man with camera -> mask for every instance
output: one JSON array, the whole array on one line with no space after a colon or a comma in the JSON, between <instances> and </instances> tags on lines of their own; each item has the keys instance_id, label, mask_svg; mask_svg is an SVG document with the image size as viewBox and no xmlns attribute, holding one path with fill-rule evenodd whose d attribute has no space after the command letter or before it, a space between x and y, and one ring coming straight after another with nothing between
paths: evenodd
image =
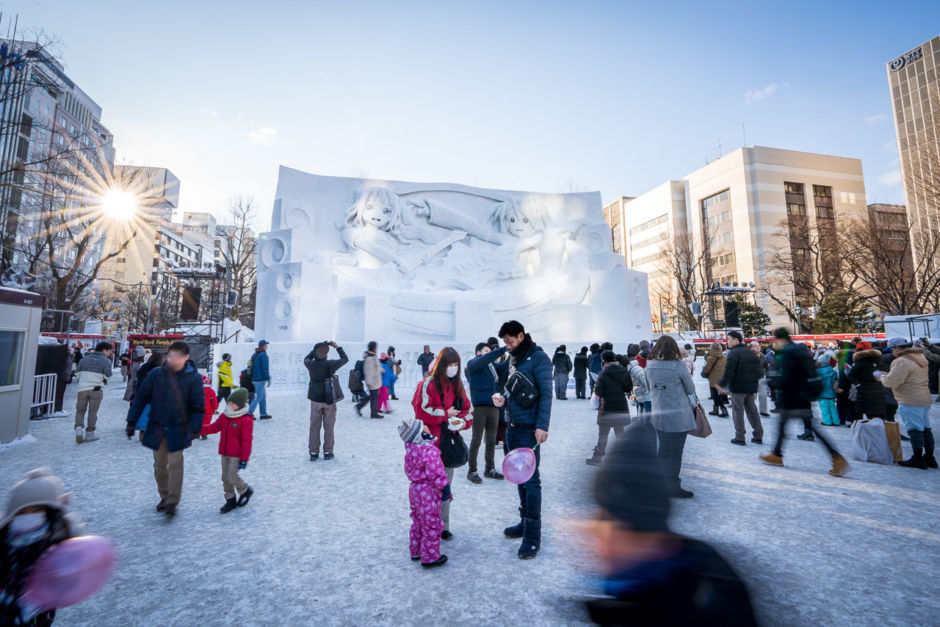
<instances>
[{"instance_id":1,"label":"man with camera","mask_svg":"<svg viewBox=\"0 0 940 627\"><path fill-rule=\"evenodd\" d=\"M107 384L107 380L112 374L112 345L107 342L100 342L96 346L94 351L82 358L77 367L78 382L77 387L78 393L74 426L76 443L91 442L99 439L96 433L97 413L103 398L103 386ZM85 420L86 409L88 414L87 429Z\"/></svg>"},{"instance_id":2,"label":"man with camera","mask_svg":"<svg viewBox=\"0 0 940 627\"><path fill-rule=\"evenodd\" d=\"M349 361L345 351L333 341L324 341L315 345L313 349L303 360L309 374L308 397L311 403L308 448L310 461L316 461L319 457L321 428L323 431L323 444L324 460L331 460L334 456L334 429L336 417L335 394L333 375ZM327 360L330 347L336 348L339 359Z\"/></svg>"}]
</instances>

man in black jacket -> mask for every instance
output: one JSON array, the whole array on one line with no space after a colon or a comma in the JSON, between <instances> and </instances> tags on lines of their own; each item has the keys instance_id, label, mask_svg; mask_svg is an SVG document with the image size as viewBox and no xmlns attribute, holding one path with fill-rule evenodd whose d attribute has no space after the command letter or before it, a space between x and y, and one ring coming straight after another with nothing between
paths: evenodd
<instances>
[{"instance_id":1,"label":"man in black jacket","mask_svg":"<svg viewBox=\"0 0 940 627\"><path fill-rule=\"evenodd\" d=\"M165 364L150 371L137 390L127 415L126 434L132 437L138 420L146 405L150 404L150 416L142 441L143 445L153 450L154 466L154 476L157 484L160 500L156 508L158 512L164 512L167 518L175 516L181 493L183 481L183 451L190 446L193 438L199 435L202 427L204 411L204 397L202 377L193 361L189 359L190 350L186 342L176 341L168 347Z\"/></svg>"},{"instance_id":2,"label":"man in black jacket","mask_svg":"<svg viewBox=\"0 0 940 627\"><path fill-rule=\"evenodd\" d=\"M576 398L581 399L586 399L586 382L588 375L589 360L587 347L582 347L580 352L576 355L573 361L574 368L573 375L575 380Z\"/></svg>"},{"instance_id":3,"label":"man in black jacket","mask_svg":"<svg viewBox=\"0 0 940 627\"><path fill-rule=\"evenodd\" d=\"M760 456L761 460L770 465L783 466L782 451L786 428L786 424L791 418L803 420L812 416L811 404L814 399L809 380L817 376L813 361L808 351L792 342L788 331L784 328L780 328L775 331L774 349L780 358L778 374L771 380L770 385L774 389L779 418L777 441L772 453ZM849 464L811 420L806 423L831 456L833 467L828 473L833 476L842 476L849 470Z\"/></svg>"},{"instance_id":4,"label":"man in black jacket","mask_svg":"<svg viewBox=\"0 0 940 627\"><path fill-rule=\"evenodd\" d=\"M309 373L308 399L311 403L308 448L310 461L316 461L319 457L321 428L323 431L323 440L324 460L331 460L334 456L334 430L336 415L332 384L332 379L336 372L349 361L345 351L333 341L324 341L315 345L313 349L304 359L304 364ZM327 360L330 347L336 348L340 359Z\"/></svg>"},{"instance_id":5,"label":"man in black jacket","mask_svg":"<svg viewBox=\"0 0 940 627\"><path fill-rule=\"evenodd\" d=\"M752 443L762 444L763 429L755 399L762 373L760 358L744 343L742 334L738 331L733 330L728 333L728 344L730 348L727 354L724 374L718 386L719 391L725 394L730 392L732 400L732 416L735 429L735 436L730 443L742 446L746 446L744 419L745 412L752 431Z\"/></svg>"}]
</instances>

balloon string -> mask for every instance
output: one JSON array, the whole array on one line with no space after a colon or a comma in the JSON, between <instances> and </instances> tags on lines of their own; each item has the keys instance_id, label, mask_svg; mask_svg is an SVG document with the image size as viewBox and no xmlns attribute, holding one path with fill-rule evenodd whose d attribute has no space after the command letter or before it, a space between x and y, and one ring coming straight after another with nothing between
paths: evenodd
<instances>
[{"instance_id":1,"label":"balloon string","mask_svg":"<svg viewBox=\"0 0 940 627\"><path fill-rule=\"evenodd\" d=\"M539 444L538 442L532 450L533 450L533 451L537 449L539 445Z\"/></svg>"}]
</instances>

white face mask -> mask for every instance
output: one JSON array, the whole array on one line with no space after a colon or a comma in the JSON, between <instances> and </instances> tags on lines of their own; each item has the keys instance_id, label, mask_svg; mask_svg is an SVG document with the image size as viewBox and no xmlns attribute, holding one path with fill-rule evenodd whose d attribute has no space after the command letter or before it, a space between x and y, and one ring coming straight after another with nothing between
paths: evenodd
<instances>
[{"instance_id":1,"label":"white face mask","mask_svg":"<svg viewBox=\"0 0 940 627\"><path fill-rule=\"evenodd\" d=\"M9 524L10 530L14 533L21 533L36 530L46 523L47 518L44 512L34 513L24 514L14 517Z\"/></svg>"},{"instance_id":2,"label":"white face mask","mask_svg":"<svg viewBox=\"0 0 940 627\"><path fill-rule=\"evenodd\" d=\"M453 378L458 375L459 369L458 365L452 365L447 367L446 372L448 378Z\"/></svg>"}]
</instances>

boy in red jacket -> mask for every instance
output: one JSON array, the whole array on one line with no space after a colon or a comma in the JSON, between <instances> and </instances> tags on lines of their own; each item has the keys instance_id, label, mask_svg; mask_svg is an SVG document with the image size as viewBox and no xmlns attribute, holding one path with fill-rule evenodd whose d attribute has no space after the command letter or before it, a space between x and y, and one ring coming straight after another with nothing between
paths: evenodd
<instances>
[{"instance_id":1,"label":"boy in red jacket","mask_svg":"<svg viewBox=\"0 0 940 627\"><path fill-rule=\"evenodd\" d=\"M216 421L203 427L202 434L221 433L219 448L222 468L222 480L226 501L219 512L224 514L247 504L253 494L253 489L240 478L238 471L246 468L251 453L253 424L252 417L248 412L248 391L243 388L234 388L227 399L225 410ZM236 488L240 496L236 503Z\"/></svg>"},{"instance_id":2,"label":"boy in red jacket","mask_svg":"<svg viewBox=\"0 0 940 627\"><path fill-rule=\"evenodd\" d=\"M201 437L202 441L207 439L205 427L209 425L218 407L218 402L216 394L212 387L211 379L206 374L202 378L204 386L204 415L203 428Z\"/></svg>"}]
</instances>

